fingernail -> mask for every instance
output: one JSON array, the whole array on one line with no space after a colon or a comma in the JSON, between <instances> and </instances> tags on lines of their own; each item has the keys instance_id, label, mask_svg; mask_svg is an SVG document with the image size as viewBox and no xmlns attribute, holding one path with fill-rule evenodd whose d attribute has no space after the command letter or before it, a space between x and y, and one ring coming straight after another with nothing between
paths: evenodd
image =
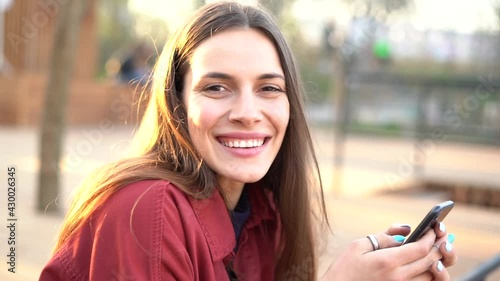
<instances>
[{"instance_id":1,"label":"fingernail","mask_svg":"<svg viewBox=\"0 0 500 281\"><path fill-rule=\"evenodd\" d=\"M438 261L437 264L437 268L438 272L442 272L444 269L444 267L441 261Z\"/></svg>"},{"instance_id":2,"label":"fingernail","mask_svg":"<svg viewBox=\"0 0 500 281\"><path fill-rule=\"evenodd\" d=\"M393 238L396 242L400 243L404 241L405 239L405 237L401 235L394 235Z\"/></svg>"},{"instance_id":3,"label":"fingernail","mask_svg":"<svg viewBox=\"0 0 500 281\"><path fill-rule=\"evenodd\" d=\"M445 224L442 222L441 221L439 225L439 229L441 232L445 232L446 230Z\"/></svg>"},{"instance_id":4,"label":"fingernail","mask_svg":"<svg viewBox=\"0 0 500 281\"><path fill-rule=\"evenodd\" d=\"M451 233L449 234L448 235L448 240L451 244L452 243L455 241L455 235Z\"/></svg>"},{"instance_id":5,"label":"fingernail","mask_svg":"<svg viewBox=\"0 0 500 281\"><path fill-rule=\"evenodd\" d=\"M396 226L401 227L410 228L412 227L408 224L399 224Z\"/></svg>"},{"instance_id":6,"label":"fingernail","mask_svg":"<svg viewBox=\"0 0 500 281\"><path fill-rule=\"evenodd\" d=\"M448 253L452 251L453 247L451 243L447 241L445 244L445 249L447 253L448 251Z\"/></svg>"}]
</instances>

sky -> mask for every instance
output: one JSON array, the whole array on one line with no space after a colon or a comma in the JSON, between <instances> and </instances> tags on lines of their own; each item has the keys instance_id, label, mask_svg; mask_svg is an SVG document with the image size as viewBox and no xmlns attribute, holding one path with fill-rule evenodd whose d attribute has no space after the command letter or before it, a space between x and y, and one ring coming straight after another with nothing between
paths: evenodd
<instances>
[{"instance_id":1,"label":"sky","mask_svg":"<svg viewBox=\"0 0 500 281\"><path fill-rule=\"evenodd\" d=\"M498 29L498 21L491 6L491 2L495 0L414 0L414 13L398 20L414 25L418 29L424 30L431 29L454 31L461 33L471 33L478 29L489 30L493 30ZM306 25L311 27L320 26L326 21L333 19L341 25L345 25L350 21L349 9L346 5L344 0L296 0L292 9L294 15ZM184 19L192 13L193 5L193 1L186 0L182 1L176 0L129 0L129 6L131 10L161 18L165 20L171 29L183 23ZM255 0L240 0L240 2L253 4ZM214 0L209 0L206 2L214 2Z\"/></svg>"}]
</instances>

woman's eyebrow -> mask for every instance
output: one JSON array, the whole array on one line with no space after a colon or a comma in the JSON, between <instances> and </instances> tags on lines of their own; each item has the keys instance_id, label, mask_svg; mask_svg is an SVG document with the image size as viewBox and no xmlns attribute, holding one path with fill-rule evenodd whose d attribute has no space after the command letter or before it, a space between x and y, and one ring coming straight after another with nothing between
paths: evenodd
<instances>
[{"instance_id":1,"label":"woman's eyebrow","mask_svg":"<svg viewBox=\"0 0 500 281\"><path fill-rule=\"evenodd\" d=\"M228 80L233 80L234 78L230 75L225 73L219 72L209 72L203 75L202 74L202 78L214 78Z\"/></svg>"},{"instance_id":2,"label":"woman's eyebrow","mask_svg":"<svg viewBox=\"0 0 500 281\"><path fill-rule=\"evenodd\" d=\"M284 80L285 80L285 77L283 75L276 73L264 73L266 74L259 75L257 79L260 80L270 79L277 78Z\"/></svg>"},{"instance_id":3,"label":"woman's eyebrow","mask_svg":"<svg viewBox=\"0 0 500 281\"><path fill-rule=\"evenodd\" d=\"M213 78L227 80L234 80L234 77L226 73L218 72L209 72L203 75L202 74L202 78ZM257 80L262 80L278 78L279 79L285 80L285 78L283 75L276 73L272 72L270 73L266 73L262 74L257 77Z\"/></svg>"}]
</instances>

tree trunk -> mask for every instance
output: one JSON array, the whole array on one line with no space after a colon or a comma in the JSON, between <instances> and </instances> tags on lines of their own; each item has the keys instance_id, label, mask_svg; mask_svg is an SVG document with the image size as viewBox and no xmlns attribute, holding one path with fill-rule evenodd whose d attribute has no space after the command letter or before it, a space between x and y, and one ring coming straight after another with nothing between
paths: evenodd
<instances>
[{"instance_id":1,"label":"tree trunk","mask_svg":"<svg viewBox=\"0 0 500 281\"><path fill-rule=\"evenodd\" d=\"M60 5L57 17L48 82L46 90L43 111L43 117L41 126L40 151L40 164L38 194L37 209L43 211L54 213L58 213L58 207L54 202L60 192L60 174L59 162L61 158L65 128L66 110L73 70L76 57L77 44L80 32L80 28L87 6L87 0L67 0L65 1L59 1Z\"/></svg>"},{"instance_id":2,"label":"tree trunk","mask_svg":"<svg viewBox=\"0 0 500 281\"><path fill-rule=\"evenodd\" d=\"M346 67L343 54L339 47L333 49L333 62L334 100L335 115L334 132L334 191L334 196L339 196L342 191L343 173L343 168L345 153L346 125L347 102L346 101Z\"/></svg>"}]
</instances>

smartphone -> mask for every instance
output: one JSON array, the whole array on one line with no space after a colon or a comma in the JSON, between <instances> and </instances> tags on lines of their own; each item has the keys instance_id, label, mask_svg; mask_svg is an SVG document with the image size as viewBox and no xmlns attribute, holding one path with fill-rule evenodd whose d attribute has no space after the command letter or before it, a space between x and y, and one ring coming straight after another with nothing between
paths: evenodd
<instances>
[{"instance_id":1,"label":"smartphone","mask_svg":"<svg viewBox=\"0 0 500 281\"><path fill-rule=\"evenodd\" d=\"M430 229L434 227L437 222L441 222L448 214L454 206L454 201L446 201L441 203L434 206L424 218L417 227L410 235L403 244L411 243L416 241L422 236Z\"/></svg>"}]
</instances>

